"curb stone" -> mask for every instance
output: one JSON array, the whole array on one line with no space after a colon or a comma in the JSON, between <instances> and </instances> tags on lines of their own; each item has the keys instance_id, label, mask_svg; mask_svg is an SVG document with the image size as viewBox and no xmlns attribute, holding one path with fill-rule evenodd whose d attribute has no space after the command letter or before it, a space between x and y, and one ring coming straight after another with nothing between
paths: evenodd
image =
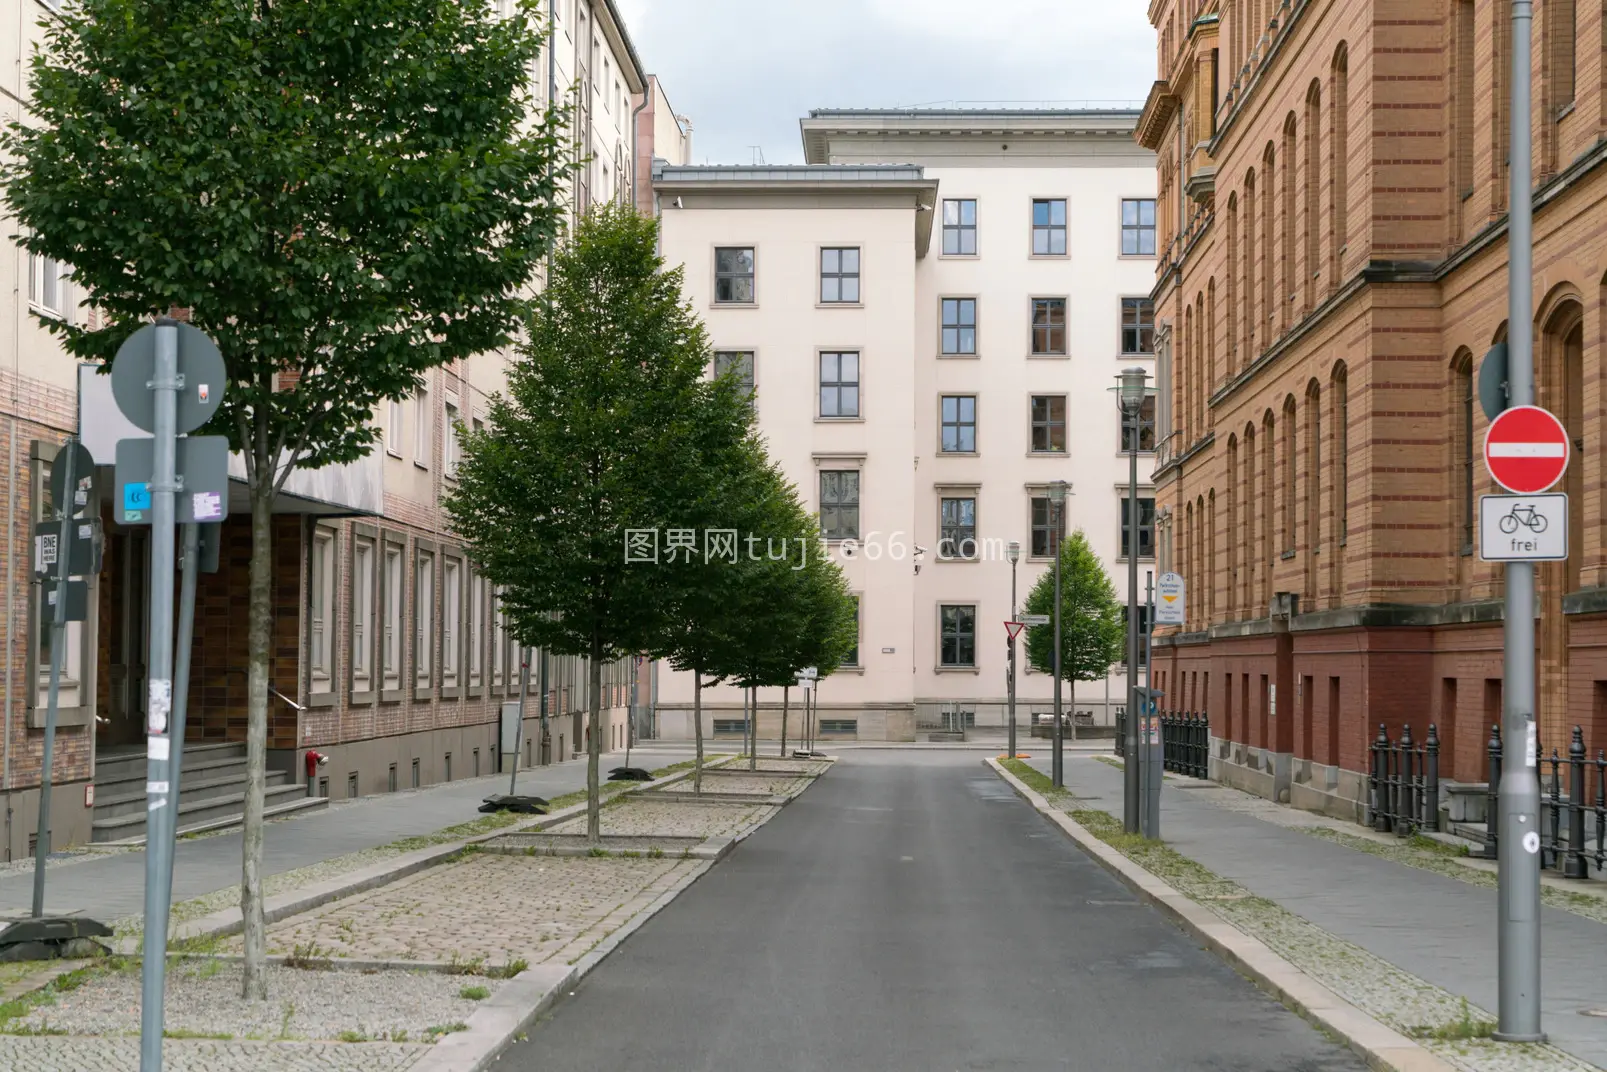
<instances>
[{"instance_id":1,"label":"curb stone","mask_svg":"<svg viewBox=\"0 0 1607 1072\"><path fill-rule=\"evenodd\" d=\"M983 762L1073 842L1149 904L1181 926L1205 946L1297 1014L1339 1037L1376 1072L1457 1072L1455 1067L1404 1035L1360 1010L1260 942L1190 899L1101 840L1014 776L991 757Z\"/></svg>"}]
</instances>

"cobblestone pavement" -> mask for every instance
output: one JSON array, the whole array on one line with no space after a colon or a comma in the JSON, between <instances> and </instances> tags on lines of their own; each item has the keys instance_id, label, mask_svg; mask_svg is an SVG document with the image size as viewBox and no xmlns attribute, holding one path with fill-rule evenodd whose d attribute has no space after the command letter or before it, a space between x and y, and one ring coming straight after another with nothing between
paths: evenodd
<instances>
[{"instance_id":1,"label":"cobblestone pavement","mask_svg":"<svg viewBox=\"0 0 1607 1072\"><path fill-rule=\"evenodd\" d=\"M466 984L485 988L488 996L501 982L425 972L392 971L369 973L276 967L269 970L269 1001L247 1002L240 1000L241 970L237 963L198 959L172 962L166 981L165 1028L174 1034L261 1041L432 1041L442 1027L467 1021L482 1001L460 995ZM66 992L50 992L50 1000L7 1026L12 1031L64 1030L75 1036L137 1035L140 1029L141 977L133 962L127 970L107 970Z\"/></svg>"},{"instance_id":2,"label":"cobblestone pavement","mask_svg":"<svg viewBox=\"0 0 1607 1072\"><path fill-rule=\"evenodd\" d=\"M531 964L573 960L655 900L701 862L671 858L526 857L481 852L453 864L443 864L381 888L335 902L269 926L269 953L313 952L317 956L399 961L480 962L493 969L521 959Z\"/></svg>"},{"instance_id":3,"label":"cobblestone pavement","mask_svg":"<svg viewBox=\"0 0 1607 1072\"><path fill-rule=\"evenodd\" d=\"M431 1048L427 1045L378 1043L352 1044L167 1039L163 1047L165 1072L399 1072L412 1066ZM140 1066L140 1040L136 1037L113 1038L33 1036L0 1036L0 1072L128 1072Z\"/></svg>"},{"instance_id":4,"label":"cobblestone pavement","mask_svg":"<svg viewBox=\"0 0 1607 1072\"><path fill-rule=\"evenodd\" d=\"M655 835L705 838L719 836L734 836L763 822L776 812L773 806L745 803L690 805L674 801L655 801L646 796L631 798L601 811L601 833L608 835L647 836ZM585 833L587 820L582 815L552 828L555 833Z\"/></svg>"},{"instance_id":5,"label":"cobblestone pavement","mask_svg":"<svg viewBox=\"0 0 1607 1072\"><path fill-rule=\"evenodd\" d=\"M790 778L778 777L773 774L730 774L723 773L716 775L706 774L702 781L703 792L755 794L765 796L778 795L796 795L813 780L806 777ZM693 784L690 778L672 784L653 792L669 794L689 794L693 792Z\"/></svg>"},{"instance_id":6,"label":"cobblestone pavement","mask_svg":"<svg viewBox=\"0 0 1607 1072\"><path fill-rule=\"evenodd\" d=\"M824 773L831 765L830 761L772 758L759 757L757 768L762 771L774 771L795 772L811 776L818 776Z\"/></svg>"}]
</instances>

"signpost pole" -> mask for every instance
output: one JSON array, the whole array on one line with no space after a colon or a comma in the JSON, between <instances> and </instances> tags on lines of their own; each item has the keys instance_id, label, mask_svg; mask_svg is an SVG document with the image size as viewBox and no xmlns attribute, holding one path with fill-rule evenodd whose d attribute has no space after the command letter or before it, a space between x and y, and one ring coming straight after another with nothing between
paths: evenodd
<instances>
[{"instance_id":1,"label":"signpost pole","mask_svg":"<svg viewBox=\"0 0 1607 1072\"><path fill-rule=\"evenodd\" d=\"M525 707L529 684L531 649L526 646L520 646L521 666L519 705L514 752L510 766L510 783L509 796L516 795L518 766L523 743L523 725L525 717Z\"/></svg>"},{"instance_id":2,"label":"signpost pole","mask_svg":"<svg viewBox=\"0 0 1607 1072\"><path fill-rule=\"evenodd\" d=\"M149 608L147 829L141 1019L141 1072L161 1072L164 1011L165 969L173 845L168 820L175 804L169 780L172 737L168 720L172 697L176 471L176 397L178 389L178 325L166 317L157 322L155 336L155 369L150 388L154 393L154 470L151 483L152 522L150 604Z\"/></svg>"},{"instance_id":3,"label":"signpost pole","mask_svg":"<svg viewBox=\"0 0 1607 1072\"><path fill-rule=\"evenodd\" d=\"M55 737L58 717L60 682L66 635L68 584L71 567L72 522L76 503L76 485L81 475L74 472L78 449L77 438L68 437L59 456L65 471L60 485L65 491L61 501L55 504L60 522L54 574L55 602L51 626L51 663L42 762L42 783L36 839L31 912L33 919L43 918L44 910L46 861L50 848L50 808L53 791L53 766Z\"/></svg>"},{"instance_id":4,"label":"signpost pole","mask_svg":"<svg viewBox=\"0 0 1607 1072\"><path fill-rule=\"evenodd\" d=\"M187 715L187 703L194 621L194 608L199 569L199 523L191 522L183 525L183 535L178 630L175 654L174 688L171 732L172 748L169 773L173 805L164 810L161 837L169 846L167 880L169 892L171 887L178 804L181 799L182 755ZM147 829L148 844L155 832Z\"/></svg>"},{"instance_id":5,"label":"signpost pole","mask_svg":"<svg viewBox=\"0 0 1607 1072\"><path fill-rule=\"evenodd\" d=\"M1503 731L1510 750L1522 749L1523 762L1505 762L1498 789L1499 843L1504 850L1498 858L1498 1023L1494 1037L1507 1042L1542 1040L1540 1012L1540 928L1539 783L1536 777L1535 676L1535 582L1532 562L1510 562L1505 566ZM1509 283L1509 406L1533 405L1535 391L1532 346L1532 203L1531 56L1532 0L1512 0L1511 101L1508 279Z\"/></svg>"}]
</instances>

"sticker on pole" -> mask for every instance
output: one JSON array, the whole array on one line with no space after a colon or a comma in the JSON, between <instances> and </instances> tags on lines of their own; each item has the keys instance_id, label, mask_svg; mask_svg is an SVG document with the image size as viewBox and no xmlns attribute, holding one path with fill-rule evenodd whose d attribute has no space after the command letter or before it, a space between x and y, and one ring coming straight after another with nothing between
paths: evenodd
<instances>
[{"instance_id":1,"label":"sticker on pole","mask_svg":"<svg viewBox=\"0 0 1607 1072\"><path fill-rule=\"evenodd\" d=\"M1546 491L1561 478L1567 467L1570 455L1570 441L1566 430L1556 416L1537 406L1520 406L1507 410L1491 421L1486 436L1484 450L1487 467L1493 479L1508 491L1521 495L1532 495Z\"/></svg>"},{"instance_id":2,"label":"sticker on pole","mask_svg":"<svg viewBox=\"0 0 1607 1072\"><path fill-rule=\"evenodd\" d=\"M147 733L153 735L166 733L171 705L171 681L151 679L148 686Z\"/></svg>"},{"instance_id":3,"label":"sticker on pole","mask_svg":"<svg viewBox=\"0 0 1607 1072\"><path fill-rule=\"evenodd\" d=\"M1522 839L1522 845L1525 852L1532 855L1538 853L1540 846L1540 838L1538 833L1532 830L1525 833Z\"/></svg>"},{"instance_id":4,"label":"sticker on pole","mask_svg":"<svg viewBox=\"0 0 1607 1072\"><path fill-rule=\"evenodd\" d=\"M1004 625L1006 629L1008 640L1013 642L1025 628L1025 623L1014 621L1006 621Z\"/></svg>"},{"instance_id":5,"label":"sticker on pole","mask_svg":"<svg viewBox=\"0 0 1607 1072\"><path fill-rule=\"evenodd\" d=\"M1155 624L1184 624L1186 603L1185 592L1185 583L1181 575L1174 572L1166 572L1157 579L1156 592L1157 598Z\"/></svg>"}]
</instances>

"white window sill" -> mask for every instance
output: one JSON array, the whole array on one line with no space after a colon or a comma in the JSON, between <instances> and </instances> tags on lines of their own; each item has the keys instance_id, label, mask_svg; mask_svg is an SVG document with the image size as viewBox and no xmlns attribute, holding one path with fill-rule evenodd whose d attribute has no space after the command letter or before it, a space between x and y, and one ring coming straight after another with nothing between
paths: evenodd
<instances>
[{"instance_id":1,"label":"white window sill","mask_svg":"<svg viewBox=\"0 0 1607 1072\"><path fill-rule=\"evenodd\" d=\"M952 354L940 352L936 357L940 360L980 360L979 354L973 353L954 353Z\"/></svg>"},{"instance_id":2,"label":"white window sill","mask_svg":"<svg viewBox=\"0 0 1607 1072\"><path fill-rule=\"evenodd\" d=\"M709 308L719 310L755 310L759 308L759 304L756 302L720 302L714 301L709 303Z\"/></svg>"},{"instance_id":3,"label":"white window sill","mask_svg":"<svg viewBox=\"0 0 1607 1072\"><path fill-rule=\"evenodd\" d=\"M1035 361L1054 360L1065 361L1071 359L1069 353L1039 353L1029 352L1026 359Z\"/></svg>"},{"instance_id":4,"label":"white window sill","mask_svg":"<svg viewBox=\"0 0 1607 1072\"><path fill-rule=\"evenodd\" d=\"M862 309L865 307L863 302L839 302L817 301L816 306L817 309Z\"/></svg>"},{"instance_id":5,"label":"white window sill","mask_svg":"<svg viewBox=\"0 0 1607 1072\"><path fill-rule=\"evenodd\" d=\"M815 423L826 424L844 424L865 423L866 418L862 416L818 416L814 419Z\"/></svg>"},{"instance_id":6,"label":"white window sill","mask_svg":"<svg viewBox=\"0 0 1607 1072\"><path fill-rule=\"evenodd\" d=\"M933 668L933 673L944 674L970 674L975 675L980 674L980 668L973 666L946 666L940 665Z\"/></svg>"}]
</instances>

